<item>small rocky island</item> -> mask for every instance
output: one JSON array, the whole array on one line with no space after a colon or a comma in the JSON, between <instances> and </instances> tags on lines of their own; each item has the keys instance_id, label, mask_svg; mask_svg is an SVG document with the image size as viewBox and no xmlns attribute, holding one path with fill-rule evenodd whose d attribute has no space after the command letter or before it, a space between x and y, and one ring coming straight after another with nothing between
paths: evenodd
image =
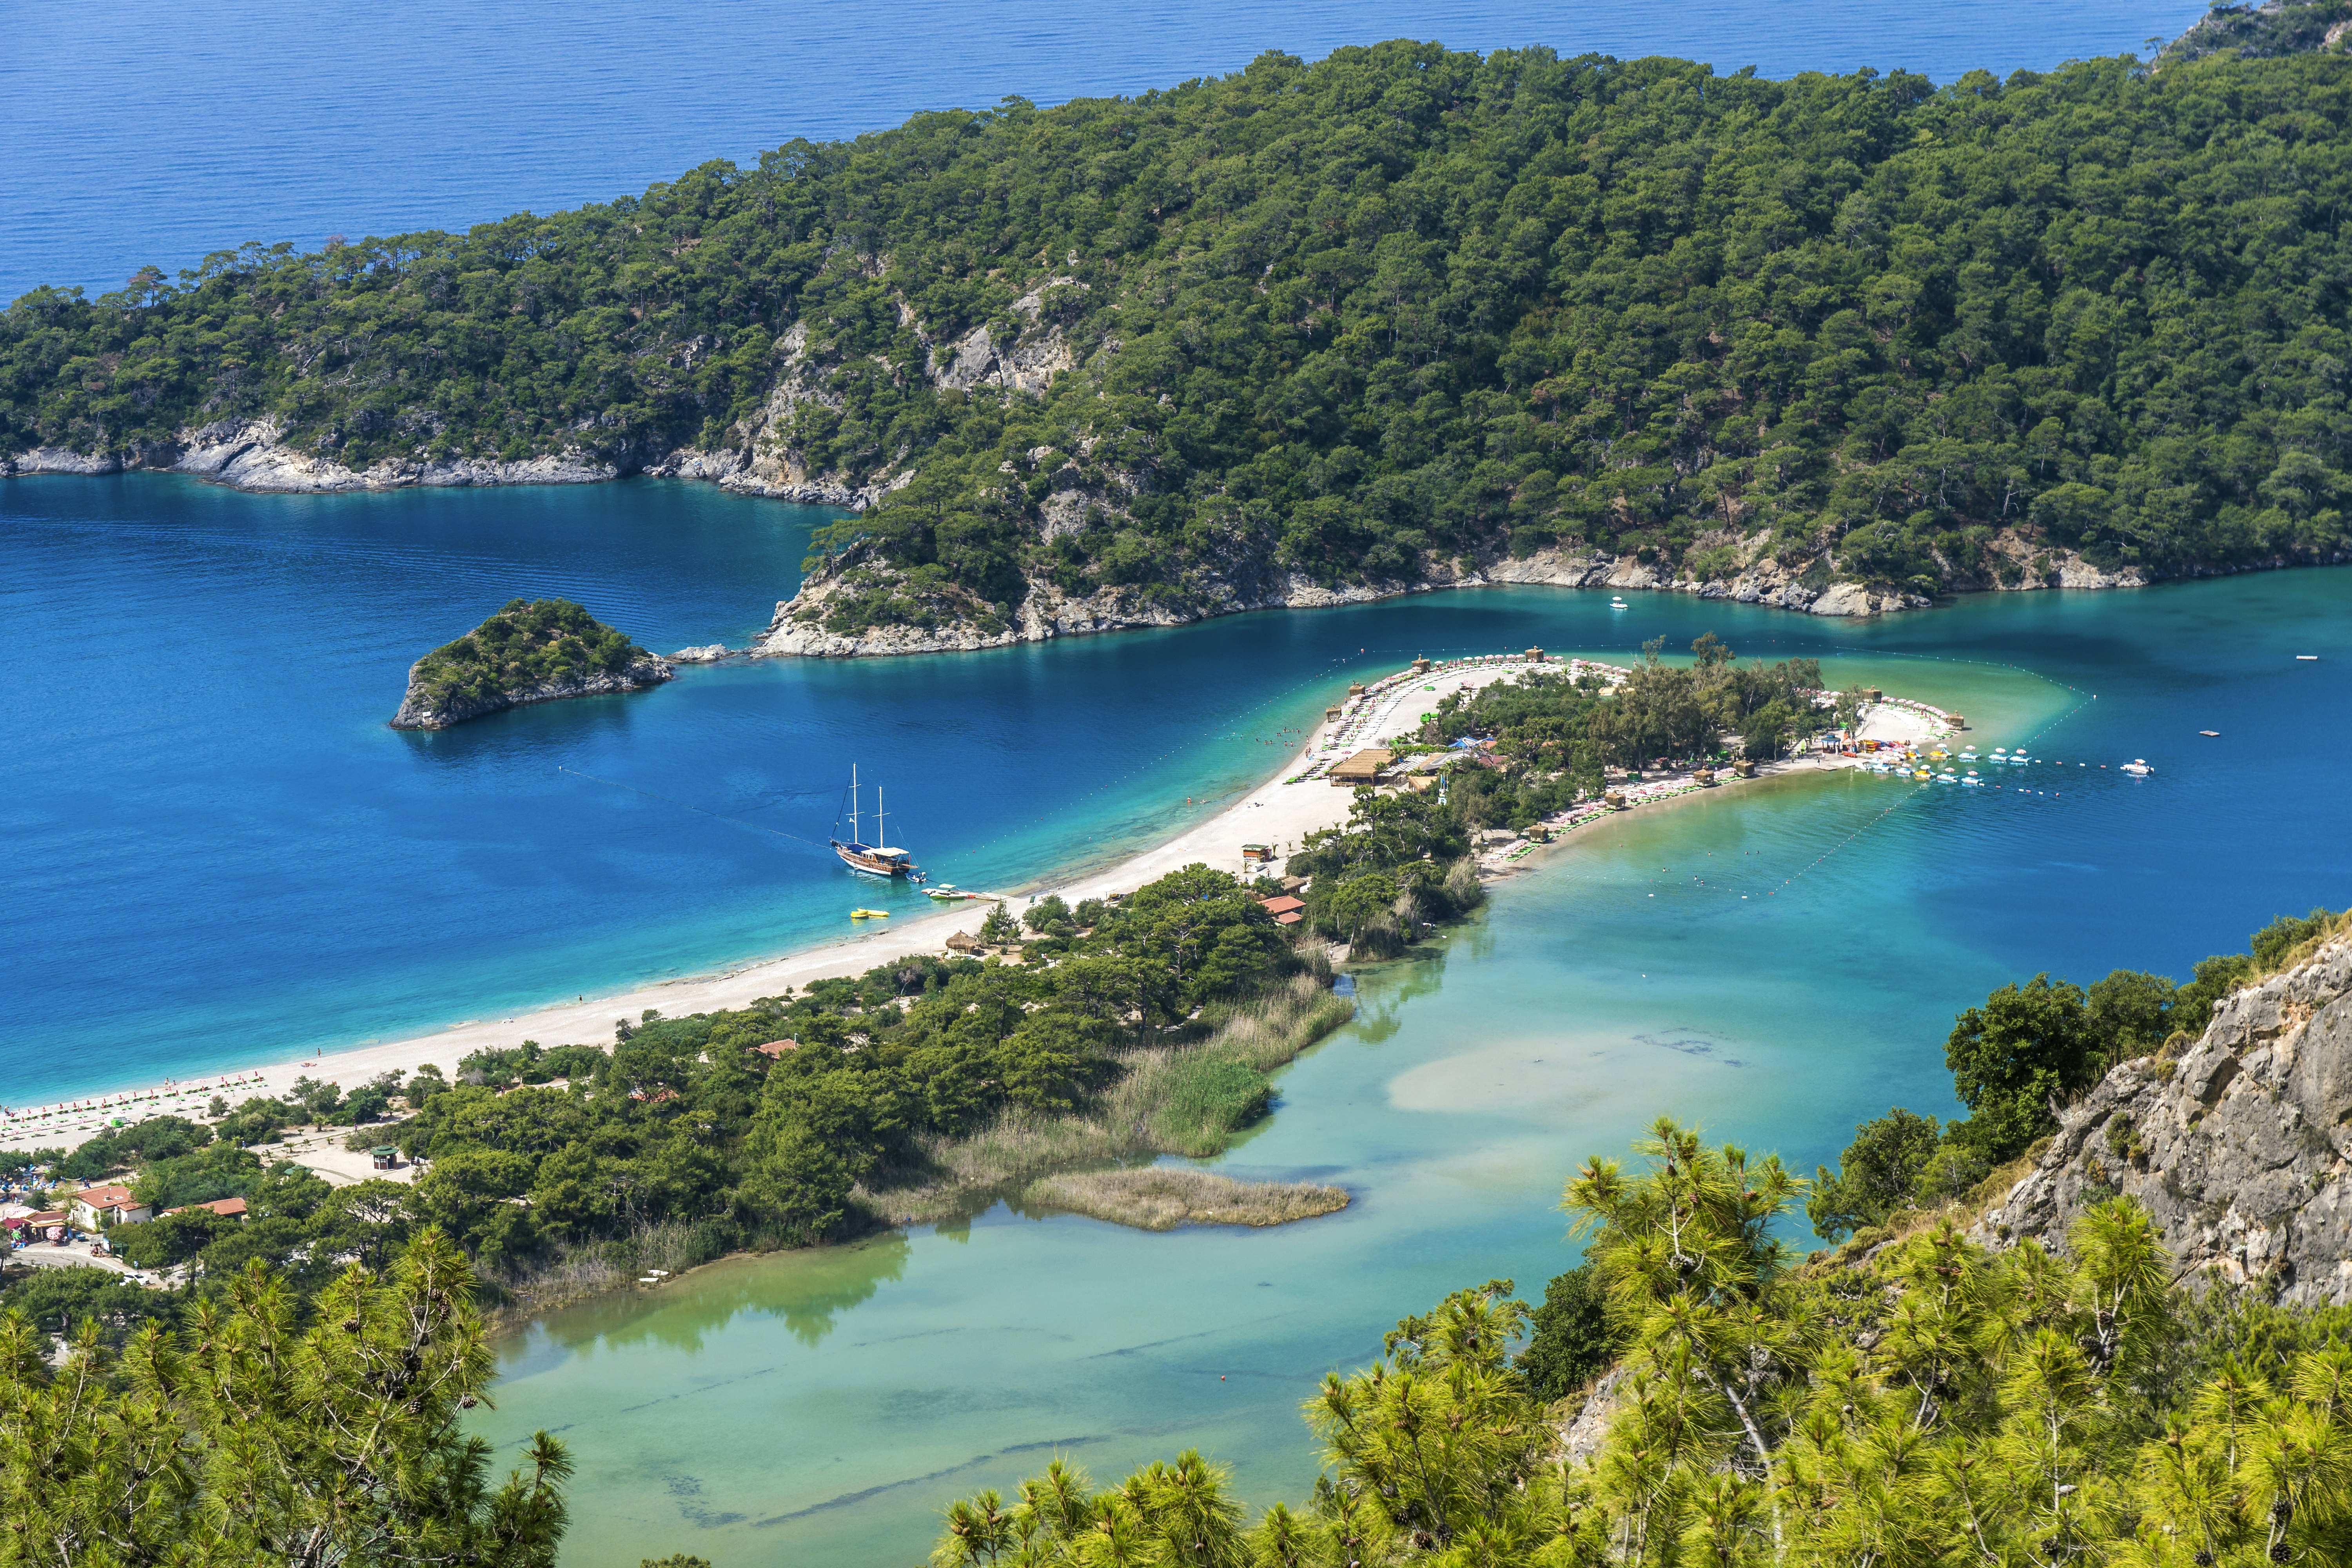
<instances>
[{"instance_id":1,"label":"small rocky island","mask_svg":"<svg viewBox=\"0 0 2352 1568\"><path fill-rule=\"evenodd\" d=\"M673 666L593 617L581 605L559 597L526 601L517 597L467 635L427 654L411 667L406 694L391 724L395 729L437 730L512 707L541 701L640 690L674 678Z\"/></svg>"}]
</instances>

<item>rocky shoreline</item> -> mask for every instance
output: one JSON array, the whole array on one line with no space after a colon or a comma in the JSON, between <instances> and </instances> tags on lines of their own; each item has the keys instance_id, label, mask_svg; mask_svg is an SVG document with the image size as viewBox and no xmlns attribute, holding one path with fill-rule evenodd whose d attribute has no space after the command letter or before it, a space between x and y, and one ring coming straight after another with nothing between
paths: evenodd
<instances>
[{"instance_id":1,"label":"rocky shoreline","mask_svg":"<svg viewBox=\"0 0 2352 1568\"><path fill-rule=\"evenodd\" d=\"M563 679L510 689L489 696L436 704L420 674L425 659L411 667L406 694L390 726L395 729L436 731L519 706L574 698L618 694L646 689L675 678L676 670L671 662L655 656L633 660L621 673L592 672Z\"/></svg>"},{"instance_id":2,"label":"rocky shoreline","mask_svg":"<svg viewBox=\"0 0 2352 1568\"><path fill-rule=\"evenodd\" d=\"M1327 586L1296 573L1251 567L1195 579L1177 600L1118 587L1069 596L1049 583L1033 583L1011 618L992 626L974 614L947 616L930 625L897 624L838 632L825 626L836 600L895 574L856 547L813 571L792 599L779 602L768 628L749 651L756 656L840 658L976 650L1130 629L1177 626L1231 614L1367 603L1418 593L1514 584L1678 593L1841 618L1871 616L1931 607L1929 596L1855 582L1832 582L1817 562L1784 563L1762 555L1717 576L1684 576L1633 556L1552 548L1520 557L1496 553L1469 562L1433 554L1421 578ZM2131 588L2163 580L2138 569L2107 572L2071 551L2053 550L2007 529L1987 543L1989 571L1955 587L1960 591ZM2212 575L2304 563L2282 560L2182 574Z\"/></svg>"},{"instance_id":3,"label":"rocky shoreline","mask_svg":"<svg viewBox=\"0 0 2352 1568\"><path fill-rule=\"evenodd\" d=\"M1677 593L1834 617L1865 617L1931 606L1929 596L1881 584L1836 580L1822 557L1783 563L1731 529L1695 540L1686 555L1717 562L1716 573L1703 577L1633 555L1548 548L1519 557L1496 551L1459 557L1430 552L1417 578L1328 584L1261 560L1197 570L1174 590L1111 586L1070 595L1050 582L1034 582L1008 619L979 603L951 605L928 621L830 629L837 601L902 575L855 546L810 573L792 599L779 602L767 629L745 653L754 657L851 658L969 651L1133 629L1184 626L1229 614L1361 604L1446 589L1518 584ZM91 455L47 446L0 458L0 479L45 475L98 477L132 471L173 472L253 493L324 494L408 489L609 482L635 475L705 481L739 494L861 512L915 477L911 464L856 485L842 475L808 473L785 438L797 405L830 395L806 365L803 330L796 326L780 344L785 363L769 404L749 426L743 450L680 449L641 462L609 460L580 449L511 460L463 458L386 459L358 470L287 444L275 419L215 423L120 454ZM1949 580L1947 591L2100 590L2352 560L2346 552L2305 559L2281 557L2158 574L2134 567L2113 571L2007 527L1985 542L1981 570ZM1065 367L1058 341L998 346L982 331L932 349L932 376L945 385L997 384L1019 391ZM518 701L595 693L559 691ZM1739 558L1734 566L1721 564L1726 545Z\"/></svg>"}]
</instances>

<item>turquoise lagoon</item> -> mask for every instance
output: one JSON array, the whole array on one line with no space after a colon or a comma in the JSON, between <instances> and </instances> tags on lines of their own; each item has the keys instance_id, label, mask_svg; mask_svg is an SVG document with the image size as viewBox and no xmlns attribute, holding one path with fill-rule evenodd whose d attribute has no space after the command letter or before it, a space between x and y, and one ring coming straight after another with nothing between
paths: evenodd
<instances>
[{"instance_id":1,"label":"turquoise lagoon","mask_svg":"<svg viewBox=\"0 0 2352 1568\"><path fill-rule=\"evenodd\" d=\"M1253 1504L1304 1494L1314 1468L1295 1408L1327 1368L1360 1365L1395 1317L1496 1274L1532 1292L1573 1257L1554 1204L1567 1172L1669 1111L1809 1168L1886 1104L1950 1110L1939 1049L1952 1013L1995 984L2042 969L2085 980L2120 963L2180 971L2281 910L2350 901L2342 784L2352 760L2352 569L2273 574L2124 594L1993 595L1882 622L1846 624L1680 596L1486 589L951 658L692 668L653 693L526 710L428 737L385 729L408 661L515 594L567 593L656 647L746 637L792 587L814 514L652 481L555 491L260 499L141 476L0 486L0 609L24 653L0 696L0 941L11 1005L0 1026L0 1100L102 1074L122 1082L402 1031L760 953L840 931L856 893L808 836L823 829L852 760L887 780L908 839L959 882L1038 880L1168 833L1264 773L1343 679L1413 656L1527 646L1619 656L1714 629L1747 656L1819 655L1832 671L1966 710L1982 746L2030 742L2046 763L1981 791L1840 774L1717 792L1588 828L1505 886L1477 921L1412 959L1361 973L1360 1018L1285 1073L1276 1113L1220 1163L1240 1174L1312 1175L1351 1189L1349 1211L1284 1230L1144 1233L1000 1207L963 1226L709 1268L660 1290L557 1312L505 1342L498 1405L479 1426L505 1452L539 1426L562 1433L580 1464L569 1562L601 1566L682 1549L727 1565L917 1560L944 1500L1071 1455L1104 1479L1190 1445L1229 1465ZM558 771L566 767L730 815L734 824ZM2137 755L2159 771L2135 782L2111 765Z\"/></svg>"},{"instance_id":2,"label":"turquoise lagoon","mask_svg":"<svg viewBox=\"0 0 2352 1568\"><path fill-rule=\"evenodd\" d=\"M1809 1169L1835 1153L1855 1121L1895 1103L1949 1114L1940 1047L1953 1013L1992 985L2044 967L2087 981L2117 963L2179 971L2281 910L2349 901L2338 796L2351 705L2337 670L2293 662L2292 652L2344 648L2341 571L2124 595L1974 603L1884 628L1782 626L1790 641L1855 649L1832 667L1963 710L1986 746L2031 741L2049 760L1982 792L1843 773L1717 793L1591 829L1503 888L1475 923L1411 960L1360 972L1358 1021L1285 1073L1275 1115L1219 1165L1239 1175L1339 1182L1356 1199L1340 1215L1269 1232L1200 1228L1160 1236L1001 1206L971 1223L798 1256L729 1261L653 1293L561 1310L507 1342L499 1408L481 1428L508 1447L539 1426L562 1431L583 1465L572 1562L614 1565L679 1549L728 1563L919 1562L950 1498L1013 1484L1060 1453L1106 1481L1190 1446L1229 1466L1252 1507L1307 1493L1316 1464L1296 1411L1327 1369L1361 1365L1394 1319L1458 1286L1507 1275L1530 1295L1575 1256L1556 1205L1562 1180L1587 1154L1619 1152L1652 1117L1669 1112ZM1506 594L1374 608L1362 625L1412 625L1417 616L1579 614L1583 596ZM1685 632L1714 606L1643 603L1631 614ZM1960 648L2009 653L2047 673L1958 660ZM2130 781L2111 765L2138 754L2158 763L2154 779Z\"/></svg>"}]
</instances>

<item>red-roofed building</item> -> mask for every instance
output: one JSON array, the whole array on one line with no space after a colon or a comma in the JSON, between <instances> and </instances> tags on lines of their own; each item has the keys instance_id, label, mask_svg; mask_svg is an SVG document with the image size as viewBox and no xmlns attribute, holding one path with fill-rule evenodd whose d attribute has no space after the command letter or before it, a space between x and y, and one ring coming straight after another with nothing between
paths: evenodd
<instances>
[{"instance_id":1,"label":"red-roofed building","mask_svg":"<svg viewBox=\"0 0 2352 1568\"><path fill-rule=\"evenodd\" d=\"M759 1045L753 1048L756 1052L772 1060L779 1058L784 1054L798 1049L798 1042L792 1039L781 1039Z\"/></svg>"},{"instance_id":2,"label":"red-roofed building","mask_svg":"<svg viewBox=\"0 0 2352 1568\"><path fill-rule=\"evenodd\" d=\"M1298 924L1303 921L1304 902L1298 899L1286 895L1260 900L1262 907L1274 916L1277 924L1287 926Z\"/></svg>"},{"instance_id":3,"label":"red-roofed building","mask_svg":"<svg viewBox=\"0 0 2352 1568\"><path fill-rule=\"evenodd\" d=\"M248 1207L247 1200L241 1197L233 1197L199 1204L185 1205L164 1211L164 1216L198 1210L206 1210L220 1215L243 1220L247 1216Z\"/></svg>"},{"instance_id":4,"label":"red-roofed building","mask_svg":"<svg viewBox=\"0 0 2352 1568\"><path fill-rule=\"evenodd\" d=\"M68 1200L68 1211L75 1224L93 1230L102 1223L136 1223L152 1218L152 1208L137 1201L128 1185L108 1184L86 1188Z\"/></svg>"}]
</instances>

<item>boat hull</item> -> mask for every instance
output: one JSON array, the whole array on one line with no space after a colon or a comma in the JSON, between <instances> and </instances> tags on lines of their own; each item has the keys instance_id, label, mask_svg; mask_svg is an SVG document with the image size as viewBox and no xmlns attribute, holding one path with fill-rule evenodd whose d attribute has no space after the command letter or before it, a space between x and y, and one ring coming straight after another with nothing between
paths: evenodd
<instances>
[{"instance_id":1,"label":"boat hull","mask_svg":"<svg viewBox=\"0 0 2352 1568\"><path fill-rule=\"evenodd\" d=\"M863 846L845 844L834 839L830 846L845 865L860 873L885 879L906 878L919 882L921 879L918 868L911 861L876 855Z\"/></svg>"}]
</instances>

